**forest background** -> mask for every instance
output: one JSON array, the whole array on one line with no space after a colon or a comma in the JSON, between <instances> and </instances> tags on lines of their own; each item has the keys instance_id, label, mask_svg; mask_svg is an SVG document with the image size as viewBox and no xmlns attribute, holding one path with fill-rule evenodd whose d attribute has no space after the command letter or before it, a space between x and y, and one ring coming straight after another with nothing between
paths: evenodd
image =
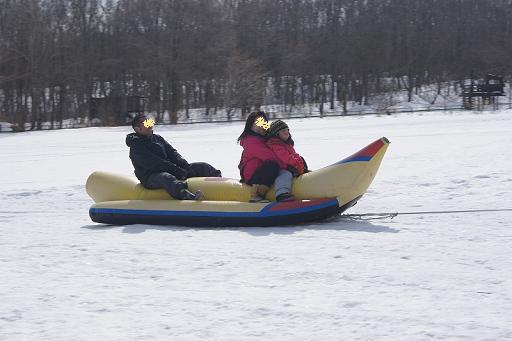
<instances>
[{"instance_id":1,"label":"forest background","mask_svg":"<svg viewBox=\"0 0 512 341\"><path fill-rule=\"evenodd\" d=\"M401 93L405 101L412 101L415 95L428 94L424 99L433 104L442 98L459 95L467 79L483 77L487 73L503 75L508 82L512 73L512 0L170 0L0 0L0 121L12 122L20 131L96 125L127 125L133 111L151 112L162 123L190 122L192 114L213 121L240 119L249 111L276 105L280 112L307 115L311 104L320 115L328 111L343 115L355 106L373 105L373 110L386 113L395 103L394 94Z\"/></svg>"}]
</instances>

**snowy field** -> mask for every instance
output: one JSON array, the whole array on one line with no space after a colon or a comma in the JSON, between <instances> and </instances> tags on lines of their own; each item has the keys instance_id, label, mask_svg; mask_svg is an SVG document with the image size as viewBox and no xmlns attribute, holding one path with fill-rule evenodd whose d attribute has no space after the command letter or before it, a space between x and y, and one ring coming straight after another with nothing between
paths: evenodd
<instances>
[{"instance_id":1,"label":"snowy field","mask_svg":"<svg viewBox=\"0 0 512 341\"><path fill-rule=\"evenodd\" d=\"M369 192L347 213L400 212L506 209L510 211L399 215L393 219L364 220L342 217L323 223L284 228L197 229L168 226L133 225L112 227L91 223L87 211L92 202L83 189L87 176L96 169L133 175L124 139L129 127L50 131L0 135L0 340L401 340L512 340L512 110L493 113L431 113L378 116L300 119L288 121L298 149L313 169L338 161L384 135L392 142ZM166 138L190 161L208 161L222 170L225 176L237 177L241 149L235 142L243 123L158 126L154 130Z\"/></svg>"}]
</instances>

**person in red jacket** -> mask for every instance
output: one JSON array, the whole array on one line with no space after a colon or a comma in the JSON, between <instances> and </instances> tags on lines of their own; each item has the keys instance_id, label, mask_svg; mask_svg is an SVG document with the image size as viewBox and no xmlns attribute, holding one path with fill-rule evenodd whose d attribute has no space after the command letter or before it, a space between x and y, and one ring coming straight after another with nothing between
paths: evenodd
<instances>
[{"instance_id":1,"label":"person in red jacket","mask_svg":"<svg viewBox=\"0 0 512 341\"><path fill-rule=\"evenodd\" d=\"M266 201L265 196L278 174L279 170L279 165L276 156L272 151L265 143L266 139L265 135L268 128L268 119L264 112L261 111L257 112L252 112L248 117L246 121L244 130L237 140L243 148L243 150L238 168L239 168L242 181L251 186L251 197L250 202L259 202Z\"/></svg>"},{"instance_id":2,"label":"person in red jacket","mask_svg":"<svg viewBox=\"0 0 512 341\"><path fill-rule=\"evenodd\" d=\"M294 142L289 131L288 125L283 120L276 120L271 124L267 133L269 138L266 143L269 148L274 152L278 160L280 169L278 176L275 180L275 189L277 201L292 201L294 198L291 192L292 179L303 174L308 171L305 160L294 150Z\"/></svg>"}]
</instances>

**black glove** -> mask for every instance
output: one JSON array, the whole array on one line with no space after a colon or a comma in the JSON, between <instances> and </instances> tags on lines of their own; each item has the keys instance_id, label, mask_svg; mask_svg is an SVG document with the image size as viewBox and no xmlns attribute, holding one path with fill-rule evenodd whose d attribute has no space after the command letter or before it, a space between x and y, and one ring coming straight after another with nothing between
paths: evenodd
<instances>
[{"instance_id":1,"label":"black glove","mask_svg":"<svg viewBox=\"0 0 512 341\"><path fill-rule=\"evenodd\" d=\"M305 159L301 156L302 162L303 160L304 169L304 173L306 173L310 172L310 169L309 171L308 166Z\"/></svg>"},{"instance_id":2,"label":"black glove","mask_svg":"<svg viewBox=\"0 0 512 341\"><path fill-rule=\"evenodd\" d=\"M299 175L298 171L293 167L291 166L287 166L287 170L291 172L293 176L294 177L298 177Z\"/></svg>"}]
</instances>

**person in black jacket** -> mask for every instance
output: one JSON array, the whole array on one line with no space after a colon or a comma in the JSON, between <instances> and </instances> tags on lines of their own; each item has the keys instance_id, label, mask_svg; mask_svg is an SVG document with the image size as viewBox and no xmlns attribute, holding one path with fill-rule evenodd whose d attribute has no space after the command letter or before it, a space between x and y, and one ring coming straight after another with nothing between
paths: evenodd
<instances>
[{"instance_id":1,"label":"person in black jacket","mask_svg":"<svg viewBox=\"0 0 512 341\"><path fill-rule=\"evenodd\" d=\"M201 192L192 193L187 190L187 186L186 179L192 177L221 177L221 172L209 164L204 162L189 163L161 136L153 133L152 127L154 123L143 114L137 114L132 121L132 126L135 132L127 135L126 139L126 143L130 148L130 158L135 169L135 174L141 183L145 188L152 189L164 188L173 198L180 200L200 200L201 196Z\"/></svg>"}]
</instances>

